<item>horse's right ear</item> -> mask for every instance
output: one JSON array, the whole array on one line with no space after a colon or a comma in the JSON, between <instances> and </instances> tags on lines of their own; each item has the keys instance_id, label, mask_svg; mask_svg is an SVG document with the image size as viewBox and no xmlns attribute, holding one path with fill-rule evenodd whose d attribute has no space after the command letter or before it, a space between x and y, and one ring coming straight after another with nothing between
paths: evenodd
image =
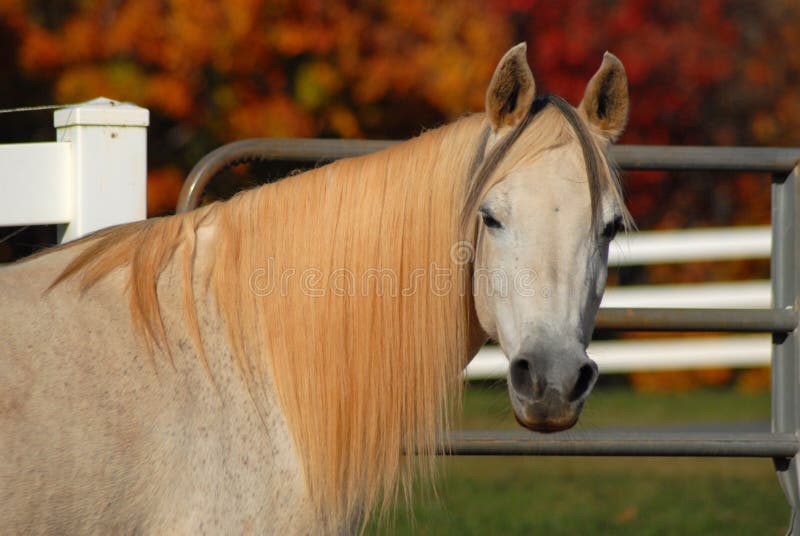
<instances>
[{"instance_id":1,"label":"horse's right ear","mask_svg":"<svg viewBox=\"0 0 800 536\"><path fill-rule=\"evenodd\" d=\"M507 126L513 127L520 123L527 115L535 96L535 82L526 58L527 45L523 42L510 49L503 57L497 66L488 88L486 96L486 113L495 131Z\"/></svg>"}]
</instances>

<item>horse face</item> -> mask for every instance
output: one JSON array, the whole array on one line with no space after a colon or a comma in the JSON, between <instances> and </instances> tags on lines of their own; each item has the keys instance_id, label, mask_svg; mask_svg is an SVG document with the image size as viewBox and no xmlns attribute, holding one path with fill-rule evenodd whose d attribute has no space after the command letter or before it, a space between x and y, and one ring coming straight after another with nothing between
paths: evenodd
<instances>
[{"instance_id":1,"label":"horse face","mask_svg":"<svg viewBox=\"0 0 800 536\"><path fill-rule=\"evenodd\" d=\"M623 223L624 207L619 206L617 191L610 181L588 177L581 144L574 135L567 140L535 151L529 159L523 158L488 190L480 203L473 282L477 315L483 329L500 344L510 361L508 385L512 407L519 424L536 431L557 431L573 426L597 378L599 369L586 353L606 281L609 242ZM618 136L627 115L627 88L620 62L607 54L602 66L589 84L578 112L600 142ZM509 118L507 111L530 107L531 100L509 104L493 97L505 94L517 100L534 84L522 49L518 45L501 60L487 95L487 115L493 127L487 146L489 152L522 118ZM593 214L589 180L600 180L594 195L598 196ZM518 88L504 93L495 85ZM522 136L514 143L524 143Z\"/></svg>"},{"instance_id":2,"label":"horse face","mask_svg":"<svg viewBox=\"0 0 800 536\"><path fill-rule=\"evenodd\" d=\"M612 195L604 194L602 204L602 225L591 227L591 202L580 145L574 142L545 152L530 165L515 171L491 188L481 203L477 259L473 280L477 313L483 327L499 343L510 360L508 383L511 401L518 421L525 426L538 430L559 430L573 426L598 374L597 367L586 354L597 310L605 287L609 242L621 220L621 213Z\"/></svg>"}]
</instances>

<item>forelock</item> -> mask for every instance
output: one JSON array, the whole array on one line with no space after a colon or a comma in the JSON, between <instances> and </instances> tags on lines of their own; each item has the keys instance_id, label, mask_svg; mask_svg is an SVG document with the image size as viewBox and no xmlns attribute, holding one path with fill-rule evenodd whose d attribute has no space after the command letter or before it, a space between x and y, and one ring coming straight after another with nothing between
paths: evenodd
<instances>
[{"instance_id":1,"label":"forelock","mask_svg":"<svg viewBox=\"0 0 800 536\"><path fill-rule=\"evenodd\" d=\"M594 232L602 222L602 196L604 180L616 186L616 182L611 169L594 139L589 128L571 105L558 95L547 95L534 100L529 112L524 119L487 154L485 154L491 127L487 125L481 134L477 151L471 163L461 219L462 228L467 236L475 212L497 168L526 129L537 123L536 119L539 114L550 105L557 109L569 125L581 147L590 193L592 218L590 223Z\"/></svg>"}]
</instances>

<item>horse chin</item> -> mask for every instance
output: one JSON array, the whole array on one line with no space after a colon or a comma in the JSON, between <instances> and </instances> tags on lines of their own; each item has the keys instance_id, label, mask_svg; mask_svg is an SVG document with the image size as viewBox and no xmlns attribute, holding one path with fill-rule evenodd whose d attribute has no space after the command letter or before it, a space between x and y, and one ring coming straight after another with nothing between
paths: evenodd
<instances>
[{"instance_id":1,"label":"horse chin","mask_svg":"<svg viewBox=\"0 0 800 536\"><path fill-rule=\"evenodd\" d=\"M566 430L574 426L578 422L579 411L571 415L558 418L540 419L532 419L519 416L517 411L513 411L516 420L522 427L536 432L545 433L551 433Z\"/></svg>"}]
</instances>

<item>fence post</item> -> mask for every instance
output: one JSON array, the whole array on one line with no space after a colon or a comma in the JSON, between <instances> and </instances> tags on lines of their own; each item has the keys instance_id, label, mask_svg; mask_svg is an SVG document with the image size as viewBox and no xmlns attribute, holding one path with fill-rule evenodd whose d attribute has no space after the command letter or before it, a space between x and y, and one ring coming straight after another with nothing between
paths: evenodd
<instances>
[{"instance_id":1,"label":"fence post","mask_svg":"<svg viewBox=\"0 0 800 536\"><path fill-rule=\"evenodd\" d=\"M772 182L772 250L771 269L773 308L778 309L792 308L796 313L800 308L800 279L798 255L800 251L800 190L800 166L796 166L788 176L774 175ZM773 334L772 351L772 431L800 435L800 337L797 329L785 335ZM775 458L774 462L778 478L792 510L789 533L800 536L800 471L797 456L790 458Z\"/></svg>"},{"instance_id":2,"label":"fence post","mask_svg":"<svg viewBox=\"0 0 800 536\"><path fill-rule=\"evenodd\" d=\"M108 226L146 218L146 175L147 169L146 132L149 121L149 110L133 105L104 98L99 98L81 104L58 110L54 113L54 124L57 134L57 141L71 143L72 189L71 196L71 217L69 223L58 226L58 242L66 242Z\"/></svg>"}]
</instances>

